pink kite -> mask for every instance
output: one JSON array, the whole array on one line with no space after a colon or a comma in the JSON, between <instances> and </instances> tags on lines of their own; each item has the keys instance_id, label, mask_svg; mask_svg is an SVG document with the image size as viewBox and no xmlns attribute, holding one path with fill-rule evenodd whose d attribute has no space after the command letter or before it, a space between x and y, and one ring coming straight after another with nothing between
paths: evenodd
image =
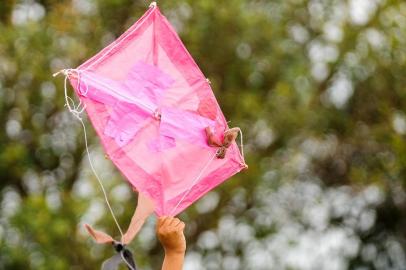
<instances>
[{"instance_id":1,"label":"pink kite","mask_svg":"<svg viewBox=\"0 0 406 270\"><path fill-rule=\"evenodd\" d=\"M143 198L153 203L153 210L158 216L178 214L209 191L233 175L247 167L235 141L235 130L230 130L213 93L210 84L197 65L166 18L161 13L156 5L151 5L148 11L132 26L116 40L77 68L64 71L84 107L104 147L106 154Z\"/></svg>"}]
</instances>

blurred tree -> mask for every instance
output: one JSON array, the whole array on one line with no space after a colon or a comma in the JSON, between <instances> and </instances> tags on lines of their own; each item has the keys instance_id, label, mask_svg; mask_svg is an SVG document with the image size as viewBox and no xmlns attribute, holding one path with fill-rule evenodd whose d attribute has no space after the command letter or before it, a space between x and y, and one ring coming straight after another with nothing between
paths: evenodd
<instances>
[{"instance_id":1,"label":"blurred tree","mask_svg":"<svg viewBox=\"0 0 406 270\"><path fill-rule=\"evenodd\" d=\"M345 1L332 0L246 1L183 0L159 2L160 8L178 30L185 44L211 82L216 95L228 119L245 130L247 161L251 168L209 194L181 216L188 224L187 238L189 246L186 269L272 269L351 269L405 269L406 261L406 73L406 4L401 0ZM65 1L43 0L19 0L0 2L0 121L3 126L0 133L0 269L96 269L112 250L94 245L77 224L91 222L112 231L114 226L106 211L97 186L84 158L84 145L81 126L65 111L61 79L52 79L51 74L59 69L76 66L113 40L142 15L148 4L143 1L117 0L81 0ZM107 186L122 223L128 224L135 201L121 177L103 157L97 138L93 135L91 152ZM141 269L158 269L163 252L154 237L153 224L149 222L133 245Z\"/></svg>"}]
</instances>

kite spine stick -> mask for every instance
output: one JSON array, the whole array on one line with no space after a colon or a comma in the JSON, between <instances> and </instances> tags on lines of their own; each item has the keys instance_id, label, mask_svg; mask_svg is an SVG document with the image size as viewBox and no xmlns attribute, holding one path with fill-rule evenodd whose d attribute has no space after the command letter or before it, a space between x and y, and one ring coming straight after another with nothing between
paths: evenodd
<instances>
[{"instance_id":1,"label":"kite spine stick","mask_svg":"<svg viewBox=\"0 0 406 270\"><path fill-rule=\"evenodd\" d=\"M87 75L86 72L81 71L82 75L82 77L86 77L87 79L93 83L97 83L106 88L112 91L117 93L114 88L111 87L107 84L102 82L102 81L95 79L94 79L90 76ZM150 113L154 113L156 109L157 108L152 108L146 104L135 100L130 100L129 103L133 103L137 105L150 112ZM123 99L123 100L127 99L127 97L120 95ZM79 70L76 71L79 73Z\"/></svg>"},{"instance_id":2,"label":"kite spine stick","mask_svg":"<svg viewBox=\"0 0 406 270\"><path fill-rule=\"evenodd\" d=\"M78 105L75 105L73 99L68 96L67 89L67 83L69 76L76 72L79 78L80 74L77 70L73 69L65 69L53 74L54 78L61 73L65 76L64 83L65 106L67 107L69 111L73 116L79 120L83 128L85 145L86 152L91 169L97 180L104 196L105 201L107 205L115 223L120 233L121 237L123 237L123 232L118 222L113 210L111 206L104 186L95 169L91 158L89 149L88 144L87 134L85 125L80 115L85 110L86 106L84 104L82 109L78 109L81 105L81 100ZM78 77L78 83L80 80Z\"/></svg>"}]
</instances>

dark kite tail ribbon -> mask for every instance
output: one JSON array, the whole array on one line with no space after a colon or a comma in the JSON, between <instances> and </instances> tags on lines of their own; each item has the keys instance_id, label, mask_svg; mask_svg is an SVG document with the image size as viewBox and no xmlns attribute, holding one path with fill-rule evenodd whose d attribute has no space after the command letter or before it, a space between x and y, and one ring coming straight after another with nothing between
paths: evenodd
<instances>
[{"instance_id":1,"label":"dark kite tail ribbon","mask_svg":"<svg viewBox=\"0 0 406 270\"><path fill-rule=\"evenodd\" d=\"M113 255L112 257L108 259L103 262L101 270L117 270L120 264L125 264L129 270L137 270L137 268L134 261L132 252L128 249L127 250L126 246L119 242L114 241L113 246L117 254Z\"/></svg>"}]
</instances>

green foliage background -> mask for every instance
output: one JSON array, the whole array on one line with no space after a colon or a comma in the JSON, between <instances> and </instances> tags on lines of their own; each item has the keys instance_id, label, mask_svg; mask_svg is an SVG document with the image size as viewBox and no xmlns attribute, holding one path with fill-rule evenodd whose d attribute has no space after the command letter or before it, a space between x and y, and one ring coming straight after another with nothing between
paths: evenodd
<instances>
[{"instance_id":1,"label":"green foliage background","mask_svg":"<svg viewBox=\"0 0 406 270\"><path fill-rule=\"evenodd\" d=\"M406 4L399 0L344 1L334 0L263 0L243 1L178 0L158 2L159 7L175 26L185 44L211 82L218 100L231 126L240 126L244 132L246 159L250 167L211 193L180 216L187 222L188 255L186 269L406 269ZM89 222L100 228L117 233L103 202L99 189L86 161L81 125L64 109L63 80L50 75L63 68L75 67L112 41L144 13L149 3L131 0L79 0L67 1L45 0L6 1L0 1L0 211L0 269L98 269L101 262L113 252L110 248L95 245L83 231L82 222ZM136 200L120 175L103 155L97 136L91 135L91 151L122 224L128 225ZM159 269L163 253L155 238L152 219L131 246L141 269Z\"/></svg>"}]
</instances>

